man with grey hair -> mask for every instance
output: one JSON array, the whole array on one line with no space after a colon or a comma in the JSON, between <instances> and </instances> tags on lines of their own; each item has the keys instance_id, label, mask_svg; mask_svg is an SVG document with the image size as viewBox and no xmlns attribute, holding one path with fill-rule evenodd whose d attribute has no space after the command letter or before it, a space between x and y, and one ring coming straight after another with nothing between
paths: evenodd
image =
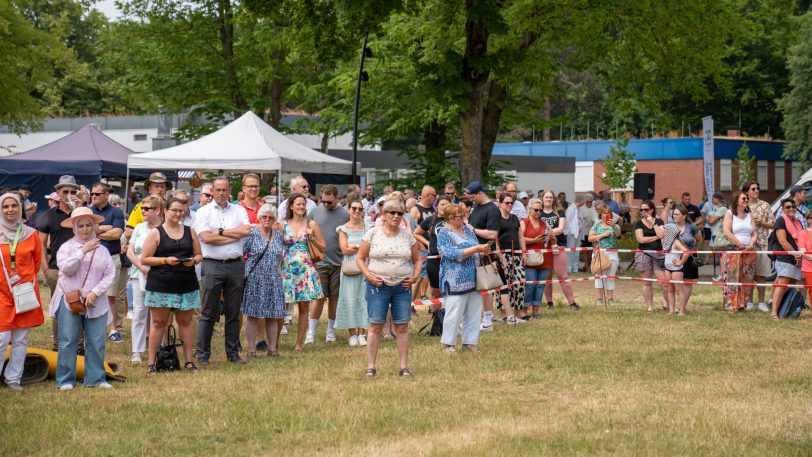
<instances>
[{"instance_id":1,"label":"man with grey hair","mask_svg":"<svg viewBox=\"0 0 812 457\"><path fill-rule=\"evenodd\" d=\"M213 196L211 192L212 184L210 183L204 183L201 188L199 202L189 208L191 212L195 212L212 201Z\"/></svg>"},{"instance_id":2,"label":"man with grey hair","mask_svg":"<svg viewBox=\"0 0 812 457\"><path fill-rule=\"evenodd\" d=\"M579 214L581 218L582 226L586 229L580 233L581 247L591 247L591 244L588 240L588 234L589 230L598 220L597 212L593 206L594 196L592 192L588 192L584 197L584 202L582 206L578 208ZM591 263L592 251L588 250L583 251L583 255L585 262L585 268L588 270Z\"/></svg>"},{"instance_id":3,"label":"man with grey hair","mask_svg":"<svg viewBox=\"0 0 812 457\"><path fill-rule=\"evenodd\" d=\"M579 244L585 229L588 233L589 228L584 226L579 210L583 204L585 199L583 195L576 195L574 204L569 204L566 209L565 216L567 220L567 227L564 233L567 237L566 248L576 248ZM577 251L567 251L567 271L574 273L579 271L579 255Z\"/></svg>"},{"instance_id":4,"label":"man with grey hair","mask_svg":"<svg viewBox=\"0 0 812 457\"><path fill-rule=\"evenodd\" d=\"M318 205L310 198L310 187L307 181L301 176L297 176L291 179L291 194L296 193L303 194L306 198L306 213L309 215L312 210ZM282 201L278 208L277 219L279 223L284 223L287 209L287 199Z\"/></svg>"},{"instance_id":5,"label":"man with grey hair","mask_svg":"<svg viewBox=\"0 0 812 457\"><path fill-rule=\"evenodd\" d=\"M510 213L516 215L520 220L527 218L528 214L525 205L521 200L519 196L518 187L516 182L510 180L505 186L505 191L512 196L513 200L513 204Z\"/></svg>"}]
</instances>

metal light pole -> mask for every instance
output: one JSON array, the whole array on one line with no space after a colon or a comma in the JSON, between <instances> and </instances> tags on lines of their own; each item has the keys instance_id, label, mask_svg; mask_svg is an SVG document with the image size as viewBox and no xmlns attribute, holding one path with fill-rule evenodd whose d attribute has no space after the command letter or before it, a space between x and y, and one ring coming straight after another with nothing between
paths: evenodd
<instances>
[{"instance_id":1,"label":"metal light pole","mask_svg":"<svg viewBox=\"0 0 812 457\"><path fill-rule=\"evenodd\" d=\"M372 51L367 47L368 31L364 37L363 47L361 52L359 69L355 96L354 111L353 134L352 161L352 183L356 184L360 184L357 173L357 154L358 132L358 123L359 107L361 88L361 83L369 79L368 75L364 70L364 62L366 57L372 57Z\"/></svg>"}]
</instances>

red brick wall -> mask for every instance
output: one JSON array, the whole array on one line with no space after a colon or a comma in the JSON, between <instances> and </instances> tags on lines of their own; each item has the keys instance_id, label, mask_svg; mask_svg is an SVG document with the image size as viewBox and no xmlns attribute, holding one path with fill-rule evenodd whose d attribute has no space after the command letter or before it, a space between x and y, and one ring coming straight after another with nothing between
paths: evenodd
<instances>
[{"instance_id":1,"label":"red brick wall","mask_svg":"<svg viewBox=\"0 0 812 457\"><path fill-rule=\"evenodd\" d=\"M637 168L639 173L655 173L655 203L660 206L660 200L668 196L679 202L682 192L689 191L692 196L692 203L697 204L700 200L704 189L703 166L703 160L652 160L648 161L637 161ZM595 175L594 180L594 187L596 191L606 189L606 185L599 178L605 170L602 162L594 162ZM639 205L640 200L632 200L632 206Z\"/></svg>"}]
</instances>

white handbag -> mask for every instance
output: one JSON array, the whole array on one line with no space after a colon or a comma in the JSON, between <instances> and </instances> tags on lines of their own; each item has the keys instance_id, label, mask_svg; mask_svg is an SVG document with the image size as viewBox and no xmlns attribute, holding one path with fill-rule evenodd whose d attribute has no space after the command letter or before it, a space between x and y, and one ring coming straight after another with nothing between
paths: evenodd
<instances>
[{"instance_id":1,"label":"white handbag","mask_svg":"<svg viewBox=\"0 0 812 457\"><path fill-rule=\"evenodd\" d=\"M9 289L12 294L15 305L15 310L16 314L21 314L41 307L40 303L36 295L34 282L24 282L11 286L10 280L7 273L3 255L0 253L0 261L2 264L3 272Z\"/></svg>"},{"instance_id":2,"label":"white handbag","mask_svg":"<svg viewBox=\"0 0 812 457\"><path fill-rule=\"evenodd\" d=\"M479 259L488 259L488 264L486 265L483 260L483 264L477 267L476 272L476 291L484 291L498 288L503 286L504 284L500 276L495 263L490 259L490 255L481 255Z\"/></svg>"},{"instance_id":3,"label":"white handbag","mask_svg":"<svg viewBox=\"0 0 812 457\"><path fill-rule=\"evenodd\" d=\"M526 259L526 266L540 266L544 264L544 252L528 252Z\"/></svg>"},{"instance_id":4,"label":"white handbag","mask_svg":"<svg viewBox=\"0 0 812 457\"><path fill-rule=\"evenodd\" d=\"M341 270L342 274L346 276L356 276L361 274L361 272L357 265L355 256L351 258L345 256L342 261Z\"/></svg>"}]
</instances>

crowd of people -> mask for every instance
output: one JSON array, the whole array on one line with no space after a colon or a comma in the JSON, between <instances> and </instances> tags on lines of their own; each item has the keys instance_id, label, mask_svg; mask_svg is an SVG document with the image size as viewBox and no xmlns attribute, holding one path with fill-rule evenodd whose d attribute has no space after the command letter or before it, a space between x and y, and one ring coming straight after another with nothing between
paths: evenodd
<instances>
[{"instance_id":1,"label":"crowd of people","mask_svg":"<svg viewBox=\"0 0 812 457\"><path fill-rule=\"evenodd\" d=\"M580 310L568 275L584 270L593 271L597 305L613 305L620 258L617 252L623 224L635 221L631 230L640 250L632 262L642 278L660 280L664 310L684 316L693 287L680 281L699 278L699 269L708 258L692 253L703 246L723 251L719 281L724 282L723 307L730 312L757 307L775 318L786 288L774 287L769 302L763 286L754 291L747 284L775 275L778 285L812 281L812 254L757 255L749 250L794 251L812 249L811 213L806 208L806 189L794 186L775 215L760 197L758 182L747 182L728 204L719 192L697 207L685 191L678 202L668 196L658 205L646 199L633 209L623 193L617 203L608 192L578 194L570 204L566 195L546 188L535 193L519 191L515 181L491 190L481 182L470 182L458 196L456 184L449 182L439 192L432 186L401 191L351 185L342 195L334 184L322 185L315 199L305 178L293 178L288 195L260 197L261 176L244 174L238 200L233 200L231 181L220 176L200 188L200 200L192 204L190 192L178 189L161 173L154 173L143 183L148 196L133 199L134 209L125 216L119 199L103 181L86 188L64 175L47 198L50 208L38 214L27 187L1 194L0 250L4 274L0 279L0 346L12 345L4 377L8 386L19 391L22 366L31 328L45 323L37 283L40 272L51 297L48 309L52 325L53 350L59 351L55 383L60 390L73 389L77 379L77 356L84 356L84 386L112 388L105 378L106 343L123 343L125 312L131 321L131 364L146 363L149 375L157 374L156 357L174 321L182 346L183 370L194 372L210 363L214 330L222 314L225 353L228 361L239 365L260 356L279 357L281 336L288 333L296 316L294 352L313 344L327 302L326 343L337 342L336 330L346 330L348 346L367 348L367 377L376 377L380 340L395 339L401 376L409 376L409 325L416 310L412 302L427 296L434 299L428 311L442 317L441 345L445 352L477 351L481 332L493 332L495 321L515 326L540 317L543 309L553 308L553 276L570 310ZM494 295L483 293L478 271L493 263L504 286ZM646 311L654 312L653 281L641 283ZM240 343L244 322L247 349ZM577 246L597 248L576 252Z\"/></svg>"}]
</instances>

